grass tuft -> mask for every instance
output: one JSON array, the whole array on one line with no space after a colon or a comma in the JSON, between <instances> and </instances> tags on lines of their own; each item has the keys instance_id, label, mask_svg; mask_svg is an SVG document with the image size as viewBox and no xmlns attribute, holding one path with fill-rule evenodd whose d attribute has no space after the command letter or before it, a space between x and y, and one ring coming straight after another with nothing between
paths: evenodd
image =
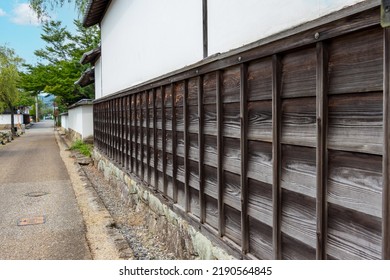
<instances>
[{"instance_id":1,"label":"grass tuft","mask_svg":"<svg viewBox=\"0 0 390 280\"><path fill-rule=\"evenodd\" d=\"M82 140L76 140L72 145L70 148L70 150L76 150L80 152L82 154L86 156L90 157L92 153L92 145L84 143Z\"/></svg>"}]
</instances>

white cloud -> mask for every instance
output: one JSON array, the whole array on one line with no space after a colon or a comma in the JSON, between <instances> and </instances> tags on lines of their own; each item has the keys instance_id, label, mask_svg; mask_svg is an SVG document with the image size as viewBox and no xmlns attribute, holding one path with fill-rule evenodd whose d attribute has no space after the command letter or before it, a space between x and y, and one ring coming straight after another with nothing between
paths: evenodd
<instances>
[{"instance_id":1,"label":"white cloud","mask_svg":"<svg viewBox=\"0 0 390 280\"><path fill-rule=\"evenodd\" d=\"M3 16L7 15L6 14L6 12L0 8L0 17Z\"/></svg>"},{"instance_id":2,"label":"white cloud","mask_svg":"<svg viewBox=\"0 0 390 280\"><path fill-rule=\"evenodd\" d=\"M36 12L32 10L28 3L21 3L16 5L12 12L11 22L21 25L34 25L36 26L41 24L41 22L38 18ZM42 19L45 20L45 18Z\"/></svg>"}]
</instances>

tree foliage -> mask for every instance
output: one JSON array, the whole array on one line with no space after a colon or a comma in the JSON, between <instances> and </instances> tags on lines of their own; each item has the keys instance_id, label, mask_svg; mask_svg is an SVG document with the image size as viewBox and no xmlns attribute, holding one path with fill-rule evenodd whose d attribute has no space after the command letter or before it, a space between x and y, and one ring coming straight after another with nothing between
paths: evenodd
<instances>
[{"instance_id":1,"label":"tree foliage","mask_svg":"<svg viewBox=\"0 0 390 280\"><path fill-rule=\"evenodd\" d=\"M56 8L62 7L65 3L74 3L75 7L78 11L80 15L84 14L88 1L89 0L30 0L30 5L32 8L37 14L39 18L41 18L46 15L48 15L49 11L53 11Z\"/></svg>"},{"instance_id":2,"label":"tree foliage","mask_svg":"<svg viewBox=\"0 0 390 280\"><path fill-rule=\"evenodd\" d=\"M35 51L35 55L39 58L37 65L26 65L26 72L22 74L21 87L33 95L43 92L51 93L56 96L56 100L61 110L81 99L94 97L94 89L93 84L84 88L74 84L88 67L79 63L80 59L85 52L97 47L100 41L100 36L98 28L84 28L78 19L74 23L76 26L76 33L72 34L63 26L60 21L48 21L43 24L43 32L41 37L46 43L45 48Z\"/></svg>"}]
</instances>

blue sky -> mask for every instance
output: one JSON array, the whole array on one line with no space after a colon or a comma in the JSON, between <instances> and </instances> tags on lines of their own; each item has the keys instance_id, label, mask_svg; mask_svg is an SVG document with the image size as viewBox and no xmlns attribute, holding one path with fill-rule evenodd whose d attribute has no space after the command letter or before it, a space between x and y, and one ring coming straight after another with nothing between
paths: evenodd
<instances>
[{"instance_id":1,"label":"blue sky","mask_svg":"<svg viewBox=\"0 0 390 280\"><path fill-rule=\"evenodd\" d=\"M15 50L18 56L22 57L26 63L35 64L37 60L34 55L34 51L45 46L44 42L41 40L40 35L42 32L41 24L37 19L35 14L29 7L28 0L0 0L0 44L1 46L5 45ZM65 3L63 8L50 12L52 19L61 20L68 28L72 33L74 30L73 21L78 15L73 4Z\"/></svg>"}]
</instances>

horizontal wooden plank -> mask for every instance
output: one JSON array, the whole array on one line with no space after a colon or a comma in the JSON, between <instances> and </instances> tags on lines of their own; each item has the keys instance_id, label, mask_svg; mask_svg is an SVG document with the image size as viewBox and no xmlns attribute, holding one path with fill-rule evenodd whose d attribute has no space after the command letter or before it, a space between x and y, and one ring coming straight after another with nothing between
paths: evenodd
<instances>
[{"instance_id":1,"label":"horizontal wooden plank","mask_svg":"<svg viewBox=\"0 0 390 280\"><path fill-rule=\"evenodd\" d=\"M187 103L189 106L193 106L198 104L198 79L199 78L195 77L188 80L188 90Z\"/></svg>"},{"instance_id":2,"label":"horizontal wooden plank","mask_svg":"<svg viewBox=\"0 0 390 280\"><path fill-rule=\"evenodd\" d=\"M373 28L371 29L357 32L341 37L335 39L330 42L329 49L329 93L333 94L363 92L381 91L383 87L383 32L381 28Z\"/></svg>"},{"instance_id":3,"label":"horizontal wooden plank","mask_svg":"<svg viewBox=\"0 0 390 280\"><path fill-rule=\"evenodd\" d=\"M240 110L240 103L230 103L228 104L224 104L223 107L223 136L232 137L238 139L239 139L241 135L241 131Z\"/></svg>"},{"instance_id":4,"label":"horizontal wooden plank","mask_svg":"<svg viewBox=\"0 0 390 280\"><path fill-rule=\"evenodd\" d=\"M282 143L286 144L290 144L303 146L316 147L316 101L315 97L308 97L306 98L302 98L286 99L282 101L282 135L281 139Z\"/></svg>"},{"instance_id":5,"label":"horizontal wooden plank","mask_svg":"<svg viewBox=\"0 0 390 280\"><path fill-rule=\"evenodd\" d=\"M240 101L239 96L240 98L240 67L236 66L236 67L229 68L223 71L222 76L222 102L225 103L238 102Z\"/></svg>"},{"instance_id":6,"label":"horizontal wooden plank","mask_svg":"<svg viewBox=\"0 0 390 280\"><path fill-rule=\"evenodd\" d=\"M216 73L214 72L212 72L205 75L204 74L203 81L203 104L215 104L216 102Z\"/></svg>"},{"instance_id":7,"label":"horizontal wooden plank","mask_svg":"<svg viewBox=\"0 0 390 280\"><path fill-rule=\"evenodd\" d=\"M272 229L270 226L266 225L251 217L249 217L249 251L253 254L258 258L262 260L267 260L273 258L272 245Z\"/></svg>"},{"instance_id":8,"label":"horizontal wooden plank","mask_svg":"<svg viewBox=\"0 0 390 280\"><path fill-rule=\"evenodd\" d=\"M229 172L225 171L223 175L225 184L224 183L223 198L224 203L237 210L237 211L241 211L241 194L240 177L239 175Z\"/></svg>"},{"instance_id":9,"label":"horizontal wooden plank","mask_svg":"<svg viewBox=\"0 0 390 280\"><path fill-rule=\"evenodd\" d=\"M225 227L225 235L234 242L238 245L241 245L241 216L240 211L237 210L225 204L224 207L224 211L225 217L224 215L225 223L224 221Z\"/></svg>"},{"instance_id":10,"label":"horizontal wooden plank","mask_svg":"<svg viewBox=\"0 0 390 280\"><path fill-rule=\"evenodd\" d=\"M252 62L248 65L247 78L248 101L268 100L272 100L272 62L270 58L266 58L261 60Z\"/></svg>"},{"instance_id":11,"label":"horizontal wooden plank","mask_svg":"<svg viewBox=\"0 0 390 280\"><path fill-rule=\"evenodd\" d=\"M312 48L304 49L286 54L282 59L282 77L281 98L287 98L297 97L316 96L316 48Z\"/></svg>"},{"instance_id":12,"label":"horizontal wooden plank","mask_svg":"<svg viewBox=\"0 0 390 280\"><path fill-rule=\"evenodd\" d=\"M200 210L199 197L199 191L195 189L191 188L190 187L190 192L189 197L190 195L189 203L189 207L190 213L191 213L197 217L199 217Z\"/></svg>"},{"instance_id":13,"label":"horizontal wooden plank","mask_svg":"<svg viewBox=\"0 0 390 280\"><path fill-rule=\"evenodd\" d=\"M334 259L345 259L349 260L356 259L381 259L381 219L368 215L354 211L329 203L328 206L328 221L327 254Z\"/></svg>"},{"instance_id":14,"label":"horizontal wooden plank","mask_svg":"<svg viewBox=\"0 0 390 280\"><path fill-rule=\"evenodd\" d=\"M272 205L272 186L269 184L250 179L248 181L248 215L266 225L272 228L272 210L273 212Z\"/></svg>"},{"instance_id":15,"label":"horizontal wooden plank","mask_svg":"<svg viewBox=\"0 0 390 280\"><path fill-rule=\"evenodd\" d=\"M267 101L248 102L248 139L251 140L272 141L272 101L267 100Z\"/></svg>"},{"instance_id":16,"label":"horizontal wooden plank","mask_svg":"<svg viewBox=\"0 0 390 280\"><path fill-rule=\"evenodd\" d=\"M183 105L184 87L184 82L182 81L174 84L174 95L175 97L174 104L175 102L174 106L177 107L182 107Z\"/></svg>"},{"instance_id":17,"label":"horizontal wooden plank","mask_svg":"<svg viewBox=\"0 0 390 280\"><path fill-rule=\"evenodd\" d=\"M223 154L223 169L234 173L239 174L241 173L241 159L240 142L235 139L226 137L224 137L223 140L223 147L224 145Z\"/></svg>"},{"instance_id":18,"label":"horizontal wooden plank","mask_svg":"<svg viewBox=\"0 0 390 280\"><path fill-rule=\"evenodd\" d=\"M315 248L309 246L292 237L282 233L281 240L282 238L282 259L285 260L315 260L316 254Z\"/></svg>"},{"instance_id":19,"label":"horizontal wooden plank","mask_svg":"<svg viewBox=\"0 0 390 280\"><path fill-rule=\"evenodd\" d=\"M333 149L376 154L381 155L383 148L383 108L382 99L383 97L381 92L370 93L352 94L329 96L329 118L328 141L328 148Z\"/></svg>"},{"instance_id":20,"label":"horizontal wooden plank","mask_svg":"<svg viewBox=\"0 0 390 280\"><path fill-rule=\"evenodd\" d=\"M199 127L199 120L198 111L198 107L197 105L195 106L188 106L188 111L187 109L188 115L188 132L191 133L198 133Z\"/></svg>"},{"instance_id":21,"label":"horizontal wooden plank","mask_svg":"<svg viewBox=\"0 0 390 280\"><path fill-rule=\"evenodd\" d=\"M265 183L272 184L273 179L272 172L272 143L253 141L248 141L248 177Z\"/></svg>"},{"instance_id":22,"label":"horizontal wooden plank","mask_svg":"<svg viewBox=\"0 0 390 280\"><path fill-rule=\"evenodd\" d=\"M328 199L329 202L346 208L378 217L382 217L382 208L381 204L382 186L383 181L382 174L382 157L380 156L362 154L345 152L329 151Z\"/></svg>"},{"instance_id":23,"label":"horizontal wooden plank","mask_svg":"<svg viewBox=\"0 0 390 280\"><path fill-rule=\"evenodd\" d=\"M207 135L205 136L204 145L204 163L214 167L217 167L217 137L213 136L209 136Z\"/></svg>"},{"instance_id":24,"label":"horizontal wooden plank","mask_svg":"<svg viewBox=\"0 0 390 280\"><path fill-rule=\"evenodd\" d=\"M208 135L212 135L216 136L217 134L217 124L216 105L214 104L204 105L204 134Z\"/></svg>"},{"instance_id":25,"label":"horizontal wooden plank","mask_svg":"<svg viewBox=\"0 0 390 280\"><path fill-rule=\"evenodd\" d=\"M290 236L304 244L316 249L316 202L313 198L300 194L296 193L283 189L282 192L282 204L281 227L281 231L286 235Z\"/></svg>"},{"instance_id":26,"label":"horizontal wooden plank","mask_svg":"<svg viewBox=\"0 0 390 280\"><path fill-rule=\"evenodd\" d=\"M316 149L314 148L286 145L282 145L282 161L281 186L282 188L291 191L305 195L311 197L315 199L317 190L316 185Z\"/></svg>"},{"instance_id":27,"label":"horizontal wooden plank","mask_svg":"<svg viewBox=\"0 0 390 280\"><path fill-rule=\"evenodd\" d=\"M205 195L205 205L206 213L205 222L213 228L217 230L218 228L218 219L219 215L218 214L218 203L216 199L207 195Z\"/></svg>"}]
</instances>

